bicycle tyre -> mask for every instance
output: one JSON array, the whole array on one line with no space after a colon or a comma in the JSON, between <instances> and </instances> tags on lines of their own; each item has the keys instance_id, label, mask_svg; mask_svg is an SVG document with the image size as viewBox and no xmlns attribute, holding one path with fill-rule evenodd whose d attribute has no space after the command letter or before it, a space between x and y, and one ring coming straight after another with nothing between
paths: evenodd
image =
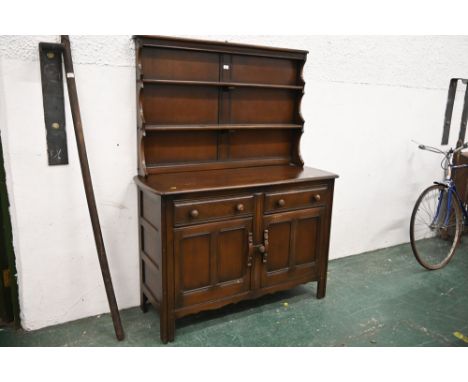
<instances>
[{"instance_id":1,"label":"bicycle tyre","mask_svg":"<svg viewBox=\"0 0 468 382\"><path fill-rule=\"evenodd\" d=\"M449 225L444 225L447 212L446 198L447 188L441 185L433 185L424 190L417 200L413 209L410 225L410 240L413 253L416 259L420 265L429 270L433 270L440 269L447 265L453 257L460 242L461 236L463 229L463 221L462 214L458 199L453 195L449 213ZM430 235L428 238L421 234L421 230L426 224ZM444 198L438 207L439 197ZM435 213L439 208L439 214ZM441 216L441 209L444 210ZM438 218L434 218L437 214Z\"/></svg>"}]
</instances>

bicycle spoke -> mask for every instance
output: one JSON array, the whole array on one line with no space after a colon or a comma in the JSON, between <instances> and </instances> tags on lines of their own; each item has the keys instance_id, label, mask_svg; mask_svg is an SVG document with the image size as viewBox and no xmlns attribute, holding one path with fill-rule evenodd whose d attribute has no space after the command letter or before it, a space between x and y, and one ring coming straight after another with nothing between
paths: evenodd
<instances>
[{"instance_id":1,"label":"bicycle spoke","mask_svg":"<svg viewBox=\"0 0 468 382\"><path fill-rule=\"evenodd\" d=\"M413 211L410 228L411 240L411 244L415 255L419 262L425 267L429 269L436 269L446 264L453 255L457 245L460 232L461 215L454 196L449 206L448 191L440 186L432 186L425 191L418 200Z\"/></svg>"}]
</instances>

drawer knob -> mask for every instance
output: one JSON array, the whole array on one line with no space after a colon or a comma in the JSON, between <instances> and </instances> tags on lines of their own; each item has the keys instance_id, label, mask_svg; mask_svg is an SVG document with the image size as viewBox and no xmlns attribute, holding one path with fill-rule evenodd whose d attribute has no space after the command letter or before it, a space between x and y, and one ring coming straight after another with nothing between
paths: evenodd
<instances>
[{"instance_id":1,"label":"drawer knob","mask_svg":"<svg viewBox=\"0 0 468 382\"><path fill-rule=\"evenodd\" d=\"M285 205L286 204L284 199L279 199L277 203L279 207L284 207Z\"/></svg>"},{"instance_id":2,"label":"drawer knob","mask_svg":"<svg viewBox=\"0 0 468 382\"><path fill-rule=\"evenodd\" d=\"M240 212L243 211L244 211L244 205L241 203L240 203L236 205L236 210Z\"/></svg>"},{"instance_id":3,"label":"drawer knob","mask_svg":"<svg viewBox=\"0 0 468 382\"><path fill-rule=\"evenodd\" d=\"M199 211L196 209L192 209L194 210L190 211L190 216L193 218L197 218L199 215Z\"/></svg>"},{"instance_id":4,"label":"drawer knob","mask_svg":"<svg viewBox=\"0 0 468 382\"><path fill-rule=\"evenodd\" d=\"M321 198L320 194L316 194L314 197L315 201L320 201L321 199Z\"/></svg>"}]
</instances>

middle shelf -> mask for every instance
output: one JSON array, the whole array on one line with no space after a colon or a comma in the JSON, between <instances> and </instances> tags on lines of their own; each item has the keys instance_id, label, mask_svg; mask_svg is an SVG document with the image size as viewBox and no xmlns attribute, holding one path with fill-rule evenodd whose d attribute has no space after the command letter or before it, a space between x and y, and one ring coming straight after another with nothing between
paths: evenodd
<instances>
[{"instance_id":1,"label":"middle shelf","mask_svg":"<svg viewBox=\"0 0 468 382\"><path fill-rule=\"evenodd\" d=\"M143 79L140 81L144 84L164 84L181 85L210 86L233 87L243 87L266 88L288 89L295 90L301 90L305 87L301 85L283 85L273 84L253 83L231 82L209 81L198 81L176 80L147 79Z\"/></svg>"},{"instance_id":2,"label":"middle shelf","mask_svg":"<svg viewBox=\"0 0 468 382\"><path fill-rule=\"evenodd\" d=\"M143 124L143 129L146 131L188 131L223 130L239 130L262 129L302 129L303 126L299 124L184 124L179 125L161 124Z\"/></svg>"}]
</instances>

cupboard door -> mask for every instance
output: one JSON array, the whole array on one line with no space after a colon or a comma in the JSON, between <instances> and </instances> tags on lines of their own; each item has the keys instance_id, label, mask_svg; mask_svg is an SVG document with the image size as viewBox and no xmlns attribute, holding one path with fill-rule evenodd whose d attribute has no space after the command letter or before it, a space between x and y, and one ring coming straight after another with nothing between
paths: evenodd
<instances>
[{"instance_id":1,"label":"cupboard door","mask_svg":"<svg viewBox=\"0 0 468 382\"><path fill-rule=\"evenodd\" d=\"M262 255L263 266L261 280L261 287L268 287L295 279L301 279L305 282L317 279L320 254L323 252L321 248L324 241L324 208L313 208L264 216L264 229L267 233L266 244L266 256Z\"/></svg>"},{"instance_id":2,"label":"cupboard door","mask_svg":"<svg viewBox=\"0 0 468 382\"><path fill-rule=\"evenodd\" d=\"M252 230L252 218L247 218L223 222L203 224L174 230L175 281L176 307L184 307L230 296L249 291L250 285L251 265L249 247L249 237Z\"/></svg>"}]
</instances>

